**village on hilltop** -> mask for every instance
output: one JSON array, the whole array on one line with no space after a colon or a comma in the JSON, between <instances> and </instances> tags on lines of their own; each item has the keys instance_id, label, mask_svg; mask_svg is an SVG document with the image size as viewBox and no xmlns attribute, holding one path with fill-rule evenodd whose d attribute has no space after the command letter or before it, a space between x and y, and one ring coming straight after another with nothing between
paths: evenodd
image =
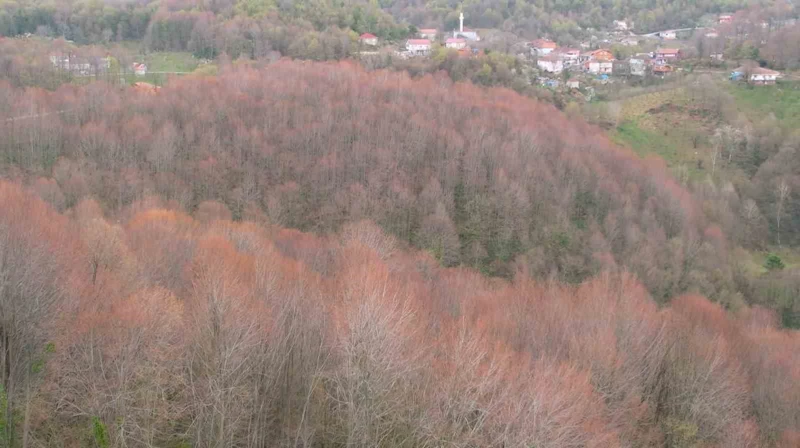
<instances>
[{"instance_id":1,"label":"village on hilltop","mask_svg":"<svg viewBox=\"0 0 800 448\"><path fill-rule=\"evenodd\" d=\"M669 77L690 67L711 65L715 73L724 72L726 63L723 51L725 37L730 38L738 31L736 14L722 14L709 20L709 26L666 30L641 34L636 33L635 22L628 20L616 20L610 23L607 31L591 30L591 38L578 42L560 42L546 36L530 41L519 39L508 46L510 51L524 62L532 75L531 83L551 88L573 90L594 85ZM481 57L494 49L492 35L497 34L497 30L476 30L465 27L465 14L459 11L457 28L445 31L432 28L419 28L415 34L399 44L382 43L377 36L366 32L359 37L363 56L374 55L383 50L403 59L428 58L438 50L451 51L463 58ZM772 85L783 76L780 72L763 67L751 61L743 61L725 73L731 81L745 81L755 85ZM794 23L764 23L756 24L763 28L787 26Z\"/></svg>"}]
</instances>

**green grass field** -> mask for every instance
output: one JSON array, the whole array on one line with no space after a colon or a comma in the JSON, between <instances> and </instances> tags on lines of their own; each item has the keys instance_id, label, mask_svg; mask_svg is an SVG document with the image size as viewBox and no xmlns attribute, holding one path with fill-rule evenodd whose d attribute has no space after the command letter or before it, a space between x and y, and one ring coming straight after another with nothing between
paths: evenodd
<instances>
[{"instance_id":1,"label":"green grass field","mask_svg":"<svg viewBox=\"0 0 800 448\"><path fill-rule=\"evenodd\" d=\"M800 123L800 82L782 82L774 86L748 86L740 84L730 84L728 91L735 99L739 110L754 119L758 119L772 112L782 125L794 128Z\"/></svg>"},{"instance_id":2,"label":"green grass field","mask_svg":"<svg viewBox=\"0 0 800 448\"><path fill-rule=\"evenodd\" d=\"M155 72L193 72L200 64L200 60L196 59L191 53L185 52L158 52L149 54L145 59L148 66L148 71Z\"/></svg>"},{"instance_id":3,"label":"green grass field","mask_svg":"<svg viewBox=\"0 0 800 448\"><path fill-rule=\"evenodd\" d=\"M662 158L670 168L680 168L692 179L704 173L698 164L698 159L704 161L709 158L709 138L717 124L717 118L710 115L696 105L681 87L672 90L648 93L620 101L620 124L609 132L611 139L620 145L628 147L642 157L656 155Z\"/></svg>"},{"instance_id":4,"label":"green grass field","mask_svg":"<svg viewBox=\"0 0 800 448\"><path fill-rule=\"evenodd\" d=\"M675 164L677 157L677 149L667 141L665 140L663 135L651 130L643 129L639 124L638 120L634 119L630 119L622 122L616 129L611 132L611 138L617 143L630 148L639 155L643 157L653 154L660 156L670 165Z\"/></svg>"}]
</instances>

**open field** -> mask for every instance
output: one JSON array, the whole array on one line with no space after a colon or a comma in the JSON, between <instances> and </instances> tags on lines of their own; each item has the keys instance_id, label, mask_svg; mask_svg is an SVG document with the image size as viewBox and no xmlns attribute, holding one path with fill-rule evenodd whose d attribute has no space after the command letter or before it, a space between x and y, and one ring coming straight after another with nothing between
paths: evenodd
<instances>
[{"instance_id":1,"label":"open field","mask_svg":"<svg viewBox=\"0 0 800 448\"><path fill-rule=\"evenodd\" d=\"M709 140L720 119L694 101L682 87L673 90L649 93L626 99L620 101L620 114L619 125L609 133L615 142L628 147L641 156L658 155L672 168L684 167L692 178L701 174L708 158Z\"/></svg>"},{"instance_id":2,"label":"open field","mask_svg":"<svg viewBox=\"0 0 800 448\"><path fill-rule=\"evenodd\" d=\"M788 127L796 127L800 120L800 82L789 81L780 83L774 86L765 86L751 87L733 84L728 87L728 92L735 98L738 109L753 119L757 119L767 114L774 114L782 125Z\"/></svg>"},{"instance_id":3,"label":"open field","mask_svg":"<svg viewBox=\"0 0 800 448\"><path fill-rule=\"evenodd\" d=\"M155 72L192 72L199 66L201 61L188 52L159 52L148 54L145 58L145 62L148 66L148 71Z\"/></svg>"}]
</instances>

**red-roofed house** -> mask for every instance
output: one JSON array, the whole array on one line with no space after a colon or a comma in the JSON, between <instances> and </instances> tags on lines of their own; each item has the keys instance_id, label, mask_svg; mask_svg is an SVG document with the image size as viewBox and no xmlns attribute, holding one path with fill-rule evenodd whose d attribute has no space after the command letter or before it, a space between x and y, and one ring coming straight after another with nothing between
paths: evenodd
<instances>
[{"instance_id":1,"label":"red-roofed house","mask_svg":"<svg viewBox=\"0 0 800 448\"><path fill-rule=\"evenodd\" d=\"M557 44L552 41L544 39L539 39L531 42L532 53L537 56L544 56L552 52L557 48Z\"/></svg>"},{"instance_id":2,"label":"red-roofed house","mask_svg":"<svg viewBox=\"0 0 800 448\"><path fill-rule=\"evenodd\" d=\"M466 39L460 38L448 38L445 43L446 48L454 49L458 50L462 49L466 47Z\"/></svg>"},{"instance_id":3,"label":"red-roofed house","mask_svg":"<svg viewBox=\"0 0 800 448\"><path fill-rule=\"evenodd\" d=\"M611 61L615 58L613 54L610 50L604 49L598 49L591 52L589 58L601 61Z\"/></svg>"},{"instance_id":4,"label":"red-roofed house","mask_svg":"<svg viewBox=\"0 0 800 448\"><path fill-rule=\"evenodd\" d=\"M147 66L143 63L133 63L131 67L133 71L136 76L143 76L147 74Z\"/></svg>"},{"instance_id":5,"label":"red-roofed house","mask_svg":"<svg viewBox=\"0 0 800 448\"><path fill-rule=\"evenodd\" d=\"M676 48L662 48L655 51L655 58L657 62L663 63L669 61L675 61L681 59L681 50Z\"/></svg>"},{"instance_id":6,"label":"red-roofed house","mask_svg":"<svg viewBox=\"0 0 800 448\"><path fill-rule=\"evenodd\" d=\"M729 14L724 14L719 16L719 23L727 24L728 23L732 23L733 19L733 15Z\"/></svg>"},{"instance_id":7,"label":"red-roofed house","mask_svg":"<svg viewBox=\"0 0 800 448\"><path fill-rule=\"evenodd\" d=\"M426 39L409 39L406 43L406 47L409 52L415 55L426 55L430 52L431 48L431 44L430 40Z\"/></svg>"},{"instance_id":8,"label":"red-roofed house","mask_svg":"<svg viewBox=\"0 0 800 448\"><path fill-rule=\"evenodd\" d=\"M671 65L665 64L661 64L663 65L654 65L652 69L653 74L663 76L669 73L673 73L673 68Z\"/></svg>"},{"instance_id":9,"label":"red-roofed house","mask_svg":"<svg viewBox=\"0 0 800 448\"><path fill-rule=\"evenodd\" d=\"M378 37L370 33L363 33L359 38L360 42L366 45L373 46L377 46L378 42Z\"/></svg>"}]
</instances>

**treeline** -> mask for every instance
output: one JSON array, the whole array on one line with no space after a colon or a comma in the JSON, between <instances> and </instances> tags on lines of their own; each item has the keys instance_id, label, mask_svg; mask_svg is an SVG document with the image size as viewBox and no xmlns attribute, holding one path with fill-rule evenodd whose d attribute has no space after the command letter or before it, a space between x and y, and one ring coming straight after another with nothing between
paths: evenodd
<instances>
[{"instance_id":1,"label":"treeline","mask_svg":"<svg viewBox=\"0 0 800 448\"><path fill-rule=\"evenodd\" d=\"M4 2L0 7L0 36L14 36L28 33L51 37L62 37L80 44L106 44L125 41L140 41L145 51L192 51L197 57L212 58L224 53L230 57L260 58L274 51L283 55L308 59L339 59L349 56L356 49L358 33L370 32L384 39L402 39L415 30L399 23L373 3L300 0L288 2L274 2L266 0L230 0L206 3L194 1L157 2L153 1L116 3L72 1L46 2Z\"/></svg>"},{"instance_id":2,"label":"treeline","mask_svg":"<svg viewBox=\"0 0 800 448\"><path fill-rule=\"evenodd\" d=\"M742 309L734 316L701 297L687 294L660 310L640 285L627 274L601 276L574 287L550 282L534 283L521 274L511 282L492 280L464 268L445 268L425 253L407 251L404 244L369 222L349 222L335 235L319 237L277 227L255 210L236 223L225 204L203 201L190 217L173 201L144 196L108 215L98 203L86 197L60 213L37 196L52 201L57 181L41 179L32 184L35 192L0 181L0 276L2 409L0 439L5 446L65 446L131 447L160 446L239 447L251 446L368 447L482 446L593 447L654 446L687 447L796 447L800 440L800 340L797 333L776 330L776 315L763 309Z\"/></svg>"},{"instance_id":3,"label":"treeline","mask_svg":"<svg viewBox=\"0 0 800 448\"><path fill-rule=\"evenodd\" d=\"M637 32L649 32L673 28L697 26L702 15L736 11L748 5L746 0L687 0L671 1L649 0L625 0L613 2L557 0L521 0L502 2L487 0L468 0L461 3L470 25L474 27L502 29L532 38L547 34L561 42L568 42L575 39L589 37L588 29L603 30L611 29L614 20L626 20L634 25ZM383 0L382 4L394 15L416 24L441 26L447 29L455 29L458 24L458 12L447 3L433 0L420 1L404 0Z\"/></svg>"},{"instance_id":4,"label":"treeline","mask_svg":"<svg viewBox=\"0 0 800 448\"><path fill-rule=\"evenodd\" d=\"M232 67L216 78L177 78L155 96L96 82L86 87L63 86L56 91L1 89L0 110L2 169L7 177L48 177L49 197L59 211L73 206L84 197L93 196L114 211L153 193L191 210L207 199L226 203L238 220L249 210L262 210L274 224L323 233L335 231L353 220L371 219L401 240L428 250L445 266L470 265L492 275L511 277L520 270L532 276L578 283L603 270L635 272L660 302L685 291L698 291L734 306L742 303L728 265L726 240L717 226L707 220L688 192L681 188L658 162L646 162L613 146L595 129L577 120L571 121L551 106L537 103L508 90L454 84L444 74L413 80L406 73L366 72L354 64L315 64L281 61L261 70ZM44 111L66 111L62 114L29 117Z\"/></svg>"}]
</instances>

